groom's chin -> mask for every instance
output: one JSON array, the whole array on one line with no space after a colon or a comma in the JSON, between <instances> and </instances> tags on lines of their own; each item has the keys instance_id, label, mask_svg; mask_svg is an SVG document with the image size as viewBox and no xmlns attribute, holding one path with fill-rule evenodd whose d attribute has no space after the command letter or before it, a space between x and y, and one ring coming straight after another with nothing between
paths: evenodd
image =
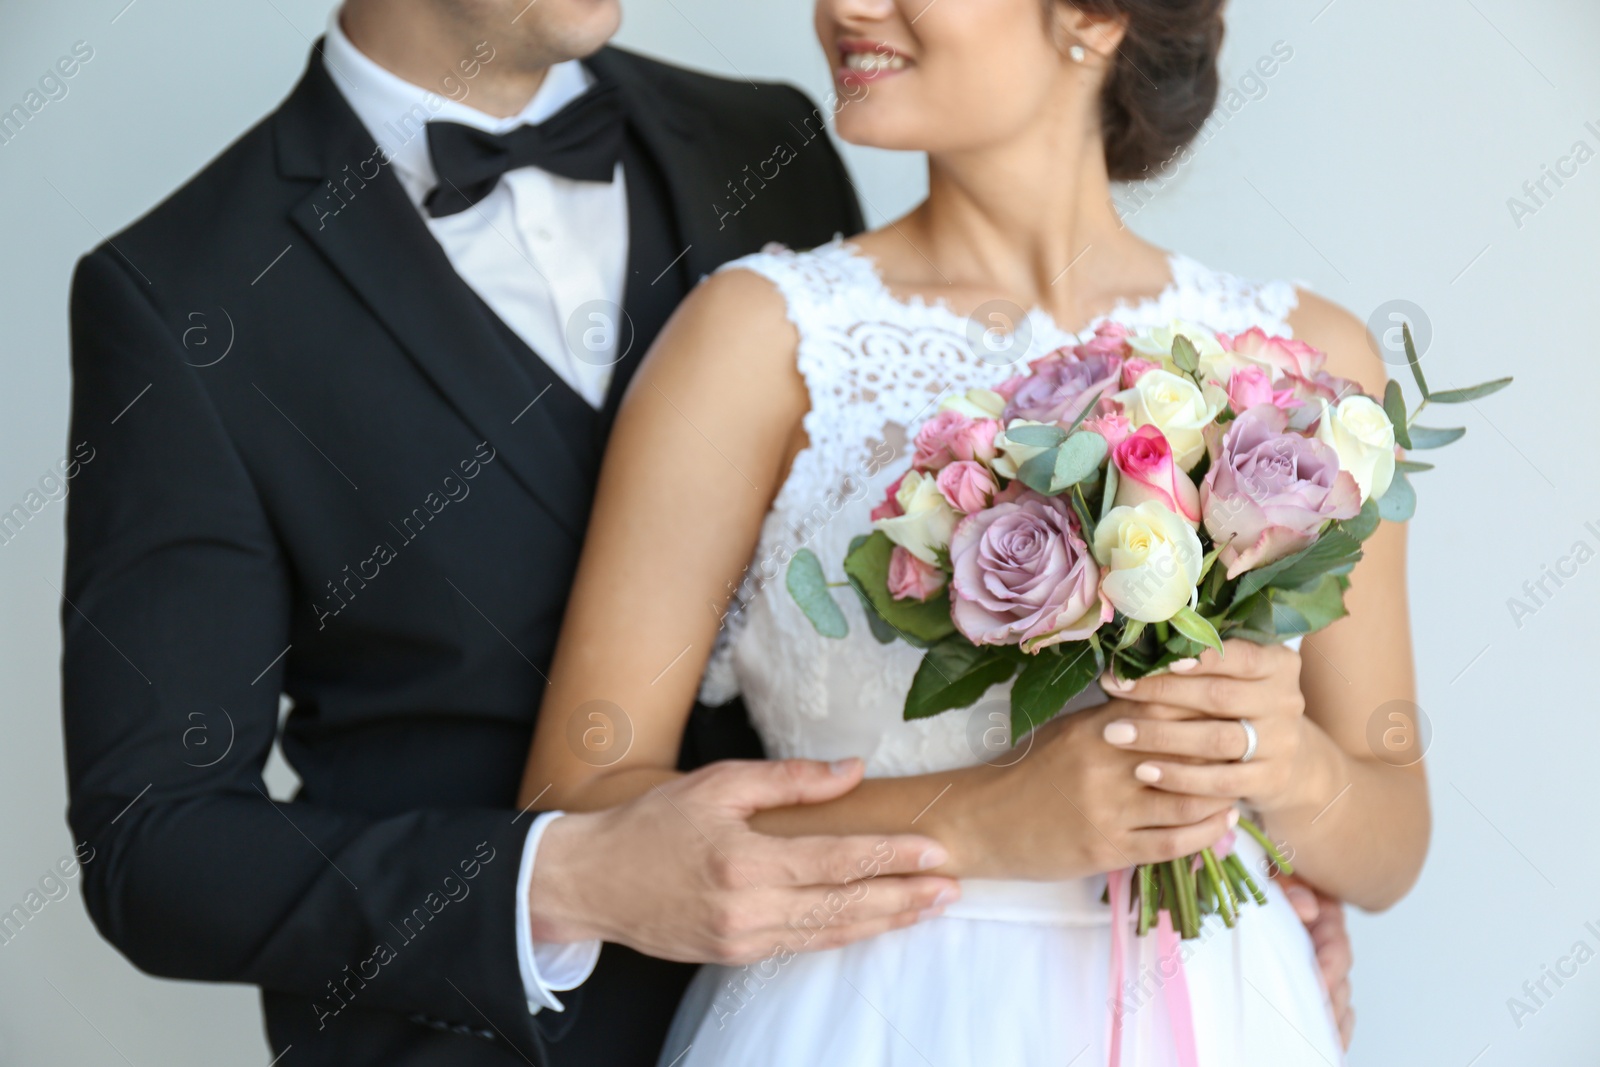
<instances>
[{"instance_id":1,"label":"groom's chin","mask_svg":"<svg viewBox=\"0 0 1600 1067\"><path fill-rule=\"evenodd\" d=\"M544 65L553 58L557 60L583 58L600 50L616 33L621 23L622 11L620 0L538 0L531 4L526 0L495 0L506 10L506 18L496 28L497 46L502 39L508 47L523 54L529 61Z\"/></svg>"}]
</instances>

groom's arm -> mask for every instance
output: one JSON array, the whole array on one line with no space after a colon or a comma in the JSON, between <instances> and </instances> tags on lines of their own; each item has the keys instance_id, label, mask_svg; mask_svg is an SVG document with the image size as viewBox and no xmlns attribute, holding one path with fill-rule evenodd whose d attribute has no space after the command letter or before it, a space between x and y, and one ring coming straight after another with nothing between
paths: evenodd
<instances>
[{"instance_id":1,"label":"groom's arm","mask_svg":"<svg viewBox=\"0 0 1600 1067\"><path fill-rule=\"evenodd\" d=\"M526 1048L529 1017L518 967L513 909L520 853L532 816L497 810L418 810L385 817L316 803L278 803L266 796L260 775L275 737L289 631L291 577L251 480L201 385L137 280L104 248L81 263L73 289L73 442L87 442L93 457L76 471L69 502L63 662L64 722L73 830L95 850L84 870L86 904L99 930L140 968L161 976L247 983L319 1000L318 1019L332 1027L344 1000L502 1032Z\"/></svg>"}]
</instances>

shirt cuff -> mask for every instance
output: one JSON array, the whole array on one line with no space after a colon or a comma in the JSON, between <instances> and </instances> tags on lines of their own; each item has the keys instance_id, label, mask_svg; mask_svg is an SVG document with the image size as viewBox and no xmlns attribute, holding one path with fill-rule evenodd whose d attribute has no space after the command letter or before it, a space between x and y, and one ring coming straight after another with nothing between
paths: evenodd
<instances>
[{"instance_id":1,"label":"shirt cuff","mask_svg":"<svg viewBox=\"0 0 1600 1067\"><path fill-rule=\"evenodd\" d=\"M601 942L596 940L560 944L536 942L531 933L530 894L534 864L539 843L547 827L565 812L556 811L541 814L533 822L526 837L519 870L515 916L519 968L529 1012L535 1014L546 1008L559 1012L565 1008L554 993L576 988L590 977L599 959Z\"/></svg>"}]
</instances>

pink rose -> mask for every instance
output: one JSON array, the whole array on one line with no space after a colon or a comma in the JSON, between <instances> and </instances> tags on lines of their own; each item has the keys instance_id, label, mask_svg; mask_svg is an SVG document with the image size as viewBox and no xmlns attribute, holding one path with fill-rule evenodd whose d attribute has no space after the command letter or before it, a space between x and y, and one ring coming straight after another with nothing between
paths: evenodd
<instances>
[{"instance_id":1,"label":"pink rose","mask_svg":"<svg viewBox=\"0 0 1600 1067\"><path fill-rule=\"evenodd\" d=\"M991 460L995 454L993 442L1002 425L994 419L973 419L957 411L945 410L937 413L923 424L914 438L915 452L913 467L923 471L936 471L957 460Z\"/></svg>"},{"instance_id":2,"label":"pink rose","mask_svg":"<svg viewBox=\"0 0 1600 1067\"><path fill-rule=\"evenodd\" d=\"M1325 371L1319 371L1310 378L1287 374L1281 384L1285 385L1294 400L1301 406L1290 417L1290 428L1297 431L1307 431L1314 425L1321 411L1321 400L1332 406L1345 397L1361 393L1362 389L1359 383L1332 375Z\"/></svg>"},{"instance_id":3,"label":"pink rose","mask_svg":"<svg viewBox=\"0 0 1600 1067\"><path fill-rule=\"evenodd\" d=\"M1072 351L1082 359L1092 355L1112 355L1120 359L1127 357L1131 350L1127 340L1128 331L1122 324L1113 322L1102 322L1095 330L1090 340L1074 347Z\"/></svg>"},{"instance_id":4,"label":"pink rose","mask_svg":"<svg viewBox=\"0 0 1600 1067\"><path fill-rule=\"evenodd\" d=\"M1205 526L1215 543L1222 546L1218 557L1230 579L1311 545L1326 520L1351 518L1361 510L1360 491L1351 473L1340 469L1338 456L1332 447L1288 430L1289 414L1272 405L1258 405L1247 410L1231 423L1213 450L1212 463L1200 489Z\"/></svg>"},{"instance_id":5,"label":"pink rose","mask_svg":"<svg viewBox=\"0 0 1600 1067\"><path fill-rule=\"evenodd\" d=\"M1074 513L1066 502L1025 491L1012 503L1003 503L967 516L957 526L950 545L952 569L952 617L958 629L975 644L1024 644L1028 651L1086 637L1112 616L1112 609L1099 595L1100 572L1080 533Z\"/></svg>"},{"instance_id":6,"label":"pink rose","mask_svg":"<svg viewBox=\"0 0 1600 1067\"><path fill-rule=\"evenodd\" d=\"M1083 428L1099 434L1106 440L1108 448L1114 449L1126 439L1133 431L1130 419L1119 411L1107 411L1088 417L1082 424Z\"/></svg>"},{"instance_id":7,"label":"pink rose","mask_svg":"<svg viewBox=\"0 0 1600 1067\"><path fill-rule=\"evenodd\" d=\"M1234 370L1227 384L1230 407L1237 414L1259 404L1272 404L1286 410L1301 406L1304 402L1296 397L1292 388L1275 390L1266 370L1260 366L1252 365Z\"/></svg>"},{"instance_id":8,"label":"pink rose","mask_svg":"<svg viewBox=\"0 0 1600 1067\"><path fill-rule=\"evenodd\" d=\"M981 464L970 460L958 460L943 468L937 475L936 485L948 503L959 512L970 513L987 508L999 486L992 473Z\"/></svg>"},{"instance_id":9,"label":"pink rose","mask_svg":"<svg viewBox=\"0 0 1600 1067\"><path fill-rule=\"evenodd\" d=\"M1032 373L1015 377L1002 384L997 391L1009 401L1001 418L1008 425L1014 418L1046 423L1067 424L1077 417L1097 395L1108 395L1119 386L1122 369L1121 357L1102 352L1092 352L1083 358L1062 348L1029 364Z\"/></svg>"},{"instance_id":10,"label":"pink rose","mask_svg":"<svg viewBox=\"0 0 1600 1067\"><path fill-rule=\"evenodd\" d=\"M887 587L893 598L925 601L944 587L947 577L942 570L923 561L902 547L896 546L891 554L887 575Z\"/></svg>"},{"instance_id":11,"label":"pink rose","mask_svg":"<svg viewBox=\"0 0 1600 1067\"><path fill-rule=\"evenodd\" d=\"M1176 466L1169 442L1156 426L1147 423L1113 448L1112 459L1117 467L1119 476L1114 506L1136 506L1148 500L1154 500L1197 527L1201 518L1199 491L1186 473Z\"/></svg>"},{"instance_id":12,"label":"pink rose","mask_svg":"<svg viewBox=\"0 0 1600 1067\"><path fill-rule=\"evenodd\" d=\"M1124 389L1131 388L1141 376L1151 370L1160 369L1160 364L1137 357L1130 357L1123 364L1120 386Z\"/></svg>"},{"instance_id":13,"label":"pink rose","mask_svg":"<svg viewBox=\"0 0 1600 1067\"><path fill-rule=\"evenodd\" d=\"M885 500L872 510L869 517L874 523L882 519L900 517L904 512L898 500L898 494L907 474L903 474L897 479L888 488Z\"/></svg>"},{"instance_id":14,"label":"pink rose","mask_svg":"<svg viewBox=\"0 0 1600 1067\"><path fill-rule=\"evenodd\" d=\"M1291 375L1307 378L1314 377L1322 369L1326 359L1324 354L1305 342L1267 334L1257 326L1236 335L1218 334L1217 339L1222 347L1256 364L1277 372L1272 376Z\"/></svg>"}]
</instances>

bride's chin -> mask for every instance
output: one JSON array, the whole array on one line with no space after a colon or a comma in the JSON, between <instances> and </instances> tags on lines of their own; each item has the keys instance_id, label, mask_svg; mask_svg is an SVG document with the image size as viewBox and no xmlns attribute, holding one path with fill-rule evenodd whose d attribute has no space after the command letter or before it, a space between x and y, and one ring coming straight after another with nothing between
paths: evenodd
<instances>
[{"instance_id":1,"label":"bride's chin","mask_svg":"<svg viewBox=\"0 0 1600 1067\"><path fill-rule=\"evenodd\" d=\"M842 141L857 146L903 151L922 151L925 147L920 138L908 134L908 124L886 115L870 115L860 112L852 114L846 109L839 113L835 121L835 132Z\"/></svg>"}]
</instances>

